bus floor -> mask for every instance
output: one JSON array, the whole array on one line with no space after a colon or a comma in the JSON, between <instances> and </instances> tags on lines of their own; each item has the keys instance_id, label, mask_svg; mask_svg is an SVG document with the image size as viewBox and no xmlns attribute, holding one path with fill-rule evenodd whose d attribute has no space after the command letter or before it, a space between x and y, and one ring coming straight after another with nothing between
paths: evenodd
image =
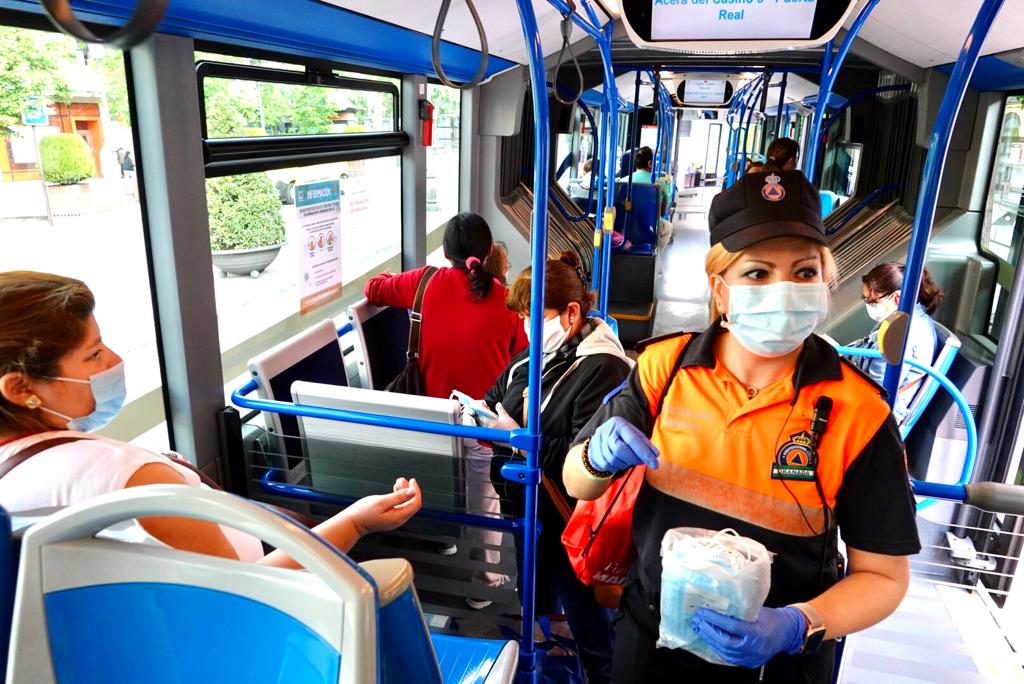
<instances>
[{"instance_id":1,"label":"bus floor","mask_svg":"<svg viewBox=\"0 0 1024 684\"><path fill-rule=\"evenodd\" d=\"M708 324L708 295L707 278L704 272L704 258L708 248L708 235L707 222L703 215L688 214L688 219L673 221L674 232L672 241L659 257L656 289L657 305L653 327L653 337L679 331L695 332L703 330Z\"/></svg>"},{"instance_id":2,"label":"bus floor","mask_svg":"<svg viewBox=\"0 0 1024 684\"><path fill-rule=\"evenodd\" d=\"M839 682L843 684L918 684L925 683L972 684L1024 682L1024 671L978 593L964 589L940 584L927 577L914 574L907 594L897 611L878 625L847 638Z\"/></svg>"}]
</instances>

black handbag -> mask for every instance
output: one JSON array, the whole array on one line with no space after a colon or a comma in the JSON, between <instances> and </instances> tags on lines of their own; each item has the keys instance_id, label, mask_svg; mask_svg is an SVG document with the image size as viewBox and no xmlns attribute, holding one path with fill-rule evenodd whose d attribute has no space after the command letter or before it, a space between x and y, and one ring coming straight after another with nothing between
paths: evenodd
<instances>
[{"instance_id":1,"label":"black handbag","mask_svg":"<svg viewBox=\"0 0 1024 684\"><path fill-rule=\"evenodd\" d=\"M386 386L386 391L407 394L423 396L425 392L423 377L418 364L420 341L420 333L422 318L422 304L425 291L429 281L437 271L437 267L428 267L418 285L413 306L409 314L410 325L406 365L392 381Z\"/></svg>"}]
</instances>

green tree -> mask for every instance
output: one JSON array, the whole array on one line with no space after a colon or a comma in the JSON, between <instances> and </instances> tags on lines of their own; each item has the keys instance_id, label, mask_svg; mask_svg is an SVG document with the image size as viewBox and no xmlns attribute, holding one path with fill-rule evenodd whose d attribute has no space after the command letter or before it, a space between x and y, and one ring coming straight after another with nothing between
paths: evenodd
<instances>
[{"instance_id":1,"label":"green tree","mask_svg":"<svg viewBox=\"0 0 1024 684\"><path fill-rule=\"evenodd\" d=\"M94 52L100 52L92 58L92 62L102 73L106 87L106 98L110 117L125 126L130 126L130 115L128 99L124 59L119 51L113 50L92 48Z\"/></svg>"},{"instance_id":2,"label":"green tree","mask_svg":"<svg viewBox=\"0 0 1024 684\"><path fill-rule=\"evenodd\" d=\"M73 42L61 36L0 25L0 137L12 135L11 126L20 125L23 108L30 97L39 97L48 102L70 102L71 94L69 86L59 72L59 63L74 61Z\"/></svg>"}]
</instances>

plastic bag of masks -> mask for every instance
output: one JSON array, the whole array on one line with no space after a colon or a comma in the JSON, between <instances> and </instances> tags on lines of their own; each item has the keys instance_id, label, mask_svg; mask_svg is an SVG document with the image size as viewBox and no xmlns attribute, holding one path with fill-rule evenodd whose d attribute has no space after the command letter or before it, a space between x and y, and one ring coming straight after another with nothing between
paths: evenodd
<instances>
[{"instance_id":1,"label":"plastic bag of masks","mask_svg":"<svg viewBox=\"0 0 1024 684\"><path fill-rule=\"evenodd\" d=\"M661 620L658 647L683 648L712 663L725 664L713 654L692 627L693 615L701 607L748 621L756 619L770 588L771 553L759 542L740 536L732 529L718 531L696 528L675 528L667 531L662 542Z\"/></svg>"}]
</instances>

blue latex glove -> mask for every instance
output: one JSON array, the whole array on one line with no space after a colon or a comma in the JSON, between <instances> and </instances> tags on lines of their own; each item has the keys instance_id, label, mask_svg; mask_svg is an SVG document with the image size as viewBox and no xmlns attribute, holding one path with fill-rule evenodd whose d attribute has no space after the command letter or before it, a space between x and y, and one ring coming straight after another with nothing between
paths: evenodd
<instances>
[{"instance_id":1,"label":"blue latex glove","mask_svg":"<svg viewBox=\"0 0 1024 684\"><path fill-rule=\"evenodd\" d=\"M634 465L644 465L653 469L658 468L659 451L650 441L643 432L621 417L613 417L597 428L590 441L587 453L588 461L598 470L616 472Z\"/></svg>"},{"instance_id":2,"label":"blue latex glove","mask_svg":"<svg viewBox=\"0 0 1024 684\"><path fill-rule=\"evenodd\" d=\"M713 652L723 660L731 664L751 668L758 668L779 653L795 654L801 651L807 627L806 617L796 608L788 606L781 608L761 608L756 621L748 622L703 608L697 611L693 619L693 627Z\"/></svg>"}]
</instances>

